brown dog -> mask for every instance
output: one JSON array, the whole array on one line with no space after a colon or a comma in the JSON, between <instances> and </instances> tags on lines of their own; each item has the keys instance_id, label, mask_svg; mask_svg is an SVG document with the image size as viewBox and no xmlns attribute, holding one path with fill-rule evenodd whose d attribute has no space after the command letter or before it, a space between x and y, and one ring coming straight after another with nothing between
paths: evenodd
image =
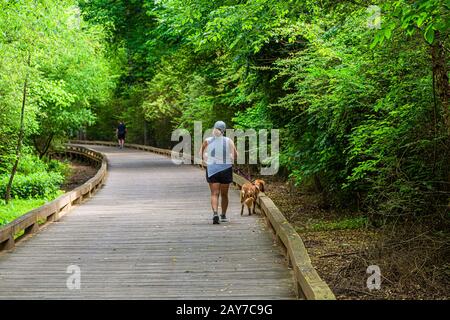
<instances>
[{"instance_id":1,"label":"brown dog","mask_svg":"<svg viewBox=\"0 0 450 320\"><path fill-rule=\"evenodd\" d=\"M253 213L255 213L256 201L260 191L264 193L265 187L265 183L262 179L258 179L253 183L246 183L242 185L241 190L240 196L241 204L241 217L243 214L244 206L247 206L249 215L251 215L253 210Z\"/></svg>"},{"instance_id":2,"label":"brown dog","mask_svg":"<svg viewBox=\"0 0 450 320\"><path fill-rule=\"evenodd\" d=\"M258 191L263 192L265 192L265 181L261 179L256 179L253 184L258 188Z\"/></svg>"}]
</instances>

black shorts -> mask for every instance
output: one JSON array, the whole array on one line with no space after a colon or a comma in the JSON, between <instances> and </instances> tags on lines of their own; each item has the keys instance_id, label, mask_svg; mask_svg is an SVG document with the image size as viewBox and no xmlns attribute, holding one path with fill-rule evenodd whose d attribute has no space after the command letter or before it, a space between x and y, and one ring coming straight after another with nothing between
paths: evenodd
<instances>
[{"instance_id":1,"label":"black shorts","mask_svg":"<svg viewBox=\"0 0 450 320\"><path fill-rule=\"evenodd\" d=\"M119 133L118 136L119 141L120 140L124 140L125 138L125 133Z\"/></svg>"},{"instance_id":2,"label":"black shorts","mask_svg":"<svg viewBox=\"0 0 450 320\"><path fill-rule=\"evenodd\" d=\"M208 183L212 183L229 184L233 182L233 172L232 167L231 167L227 169L219 172L215 174L208 178L208 173L206 168L206 179Z\"/></svg>"}]
</instances>

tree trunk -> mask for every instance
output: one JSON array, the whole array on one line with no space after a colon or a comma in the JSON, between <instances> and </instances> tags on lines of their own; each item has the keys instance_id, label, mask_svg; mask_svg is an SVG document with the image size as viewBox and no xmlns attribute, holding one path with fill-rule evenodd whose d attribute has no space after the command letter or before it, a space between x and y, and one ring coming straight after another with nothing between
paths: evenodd
<instances>
[{"instance_id":1,"label":"tree trunk","mask_svg":"<svg viewBox=\"0 0 450 320\"><path fill-rule=\"evenodd\" d=\"M27 70L23 88L23 95L21 112L20 121L20 128L19 135L16 152L16 159L13 166L8 184L6 189L5 196L5 202L8 203L11 198L11 191L12 185L17 169L21 154L22 143L24 136L24 118L27 89L28 83L29 71ZM29 53L28 57L27 66L30 67L31 54Z\"/></svg>"},{"instance_id":2,"label":"tree trunk","mask_svg":"<svg viewBox=\"0 0 450 320\"><path fill-rule=\"evenodd\" d=\"M148 124L146 120L144 120L144 145L148 145L148 138L147 140L148 134Z\"/></svg>"},{"instance_id":3,"label":"tree trunk","mask_svg":"<svg viewBox=\"0 0 450 320\"><path fill-rule=\"evenodd\" d=\"M445 49L438 31L435 35L435 40L431 48L433 77L435 86L435 92L438 98L442 111L443 122L448 134L450 134L450 116L449 105L450 91L448 74Z\"/></svg>"},{"instance_id":4,"label":"tree trunk","mask_svg":"<svg viewBox=\"0 0 450 320\"><path fill-rule=\"evenodd\" d=\"M320 178L318 174L314 174L313 178L314 180L314 185L317 193L323 193L324 189L321 182Z\"/></svg>"},{"instance_id":5,"label":"tree trunk","mask_svg":"<svg viewBox=\"0 0 450 320\"><path fill-rule=\"evenodd\" d=\"M51 133L47 140L43 149L39 151L39 158L42 159L47 153L49 149L54 136L54 135L55 134Z\"/></svg>"},{"instance_id":6,"label":"tree trunk","mask_svg":"<svg viewBox=\"0 0 450 320\"><path fill-rule=\"evenodd\" d=\"M435 31L435 40L431 47L432 65L434 92L438 99L439 105L442 110L442 116L445 132L447 136L445 144L448 148L444 151L447 155L446 168L449 173L446 178L449 183L450 181L450 157L448 157L450 152L449 148L450 144L450 115L449 106L450 90L445 48L439 32ZM450 185L447 184L444 191L448 191L450 189Z\"/></svg>"}]
</instances>

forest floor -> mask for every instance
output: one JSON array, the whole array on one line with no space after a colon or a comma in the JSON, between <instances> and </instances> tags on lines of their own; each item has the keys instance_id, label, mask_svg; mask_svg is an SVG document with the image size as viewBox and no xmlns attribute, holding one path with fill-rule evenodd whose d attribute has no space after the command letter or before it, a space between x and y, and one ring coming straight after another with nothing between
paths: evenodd
<instances>
[{"instance_id":1,"label":"forest floor","mask_svg":"<svg viewBox=\"0 0 450 320\"><path fill-rule=\"evenodd\" d=\"M91 178L94 177L98 170L98 169L80 161L76 160L71 160L70 164L71 173L64 183L60 188L66 192L67 192L83 184Z\"/></svg>"},{"instance_id":2,"label":"forest floor","mask_svg":"<svg viewBox=\"0 0 450 320\"><path fill-rule=\"evenodd\" d=\"M336 211L325 206L323 200L317 193L293 191L284 181L268 181L266 193L294 226L304 242L314 266L321 277L330 287L338 299L450 299L450 245L448 228L430 228L414 225L378 228L369 227L367 220L360 214L349 212ZM372 265L379 265L381 273L381 288L377 290L368 290L367 285L368 274L366 269Z\"/></svg>"}]
</instances>

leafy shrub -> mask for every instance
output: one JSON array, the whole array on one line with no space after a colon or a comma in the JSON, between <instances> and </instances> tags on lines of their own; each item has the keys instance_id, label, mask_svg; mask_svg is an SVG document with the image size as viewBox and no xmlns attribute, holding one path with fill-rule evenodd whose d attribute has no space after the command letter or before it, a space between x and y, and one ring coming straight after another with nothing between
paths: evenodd
<instances>
[{"instance_id":1,"label":"leafy shrub","mask_svg":"<svg viewBox=\"0 0 450 320\"><path fill-rule=\"evenodd\" d=\"M71 171L68 160L66 160L62 162L58 160L51 159L47 164L47 169L48 171L58 173L65 177L68 177Z\"/></svg>"},{"instance_id":2,"label":"leafy shrub","mask_svg":"<svg viewBox=\"0 0 450 320\"><path fill-rule=\"evenodd\" d=\"M0 226L4 225L16 219L22 215L36 208L45 204L47 199L14 199L6 205L4 201L0 201Z\"/></svg>"},{"instance_id":3,"label":"leafy shrub","mask_svg":"<svg viewBox=\"0 0 450 320\"><path fill-rule=\"evenodd\" d=\"M15 176L11 190L11 196L14 198L19 198L23 199L30 198L38 198L47 197L58 192L60 185L64 182L64 177L60 173L52 172L37 172L26 175L20 173ZM0 194L5 194L9 176L4 174L0 179Z\"/></svg>"},{"instance_id":4,"label":"leafy shrub","mask_svg":"<svg viewBox=\"0 0 450 320\"><path fill-rule=\"evenodd\" d=\"M18 165L17 172L26 175L38 172L44 172L47 170L47 166L45 162L35 155L31 154L28 154L24 153L21 157L19 162ZM9 173L11 169L9 167L8 171ZM12 167L12 162L10 166Z\"/></svg>"}]
</instances>

